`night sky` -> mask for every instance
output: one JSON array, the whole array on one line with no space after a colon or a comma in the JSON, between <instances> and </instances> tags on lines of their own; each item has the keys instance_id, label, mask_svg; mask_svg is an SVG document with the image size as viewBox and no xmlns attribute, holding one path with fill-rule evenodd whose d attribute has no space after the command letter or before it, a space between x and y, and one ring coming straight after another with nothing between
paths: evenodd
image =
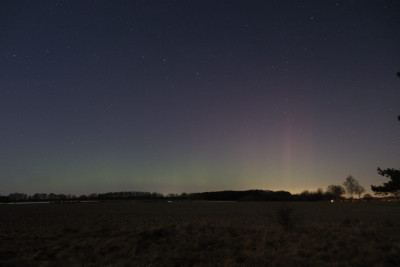
<instances>
[{"instance_id":1,"label":"night sky","mask_svg":"<svg viewBox=\"0 0 400 267\"><path fill-rule=\"evenodd\" d=\"M400 79L395 75L400 69L400 1L320 1L235 1L21 1L10 0L0 2L0 194L46 192L80 194L116 191L154 191L169 193L251 189L286 190L294 193L342 183L350 173L370 192L370 184L381 184L388 180L378 175L376 168L399 168L400 154Z\"/></svg>"}]
</instances>

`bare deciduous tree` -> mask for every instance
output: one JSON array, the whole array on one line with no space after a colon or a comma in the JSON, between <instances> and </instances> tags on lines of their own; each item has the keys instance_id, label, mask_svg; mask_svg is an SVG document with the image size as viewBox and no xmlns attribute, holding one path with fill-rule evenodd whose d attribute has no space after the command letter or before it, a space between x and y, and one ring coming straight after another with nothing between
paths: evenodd
<instances>
[{"instance_id":1,"label":"bare deciduous tree","mask_svg":"<svg viewBox=\"0 0 400 267\"><path fill-rule=\"evenodd\" d=\"M342 184L345 186L347 194L349 194L352 199L354 193L355 193L356 184L358 183L357 180L350 175L346 178L346 179L344 183Z\"/></svg>"},{"instance_id":2,"label":"bare deciduous tree","mask_svg":"<svg viewBox=\"0 0 400 267\"><path fill-rule=\"evenodd\" d=\"M361 194L365 192L365 188L361 185L359 183L355 178L350 175L349 175L343 184L345 186L346 190L346 191L351 197L352 199L353 195L353 194L357 194L359 196L359 200L361 198Z\"/></svg>"}]
</instances>

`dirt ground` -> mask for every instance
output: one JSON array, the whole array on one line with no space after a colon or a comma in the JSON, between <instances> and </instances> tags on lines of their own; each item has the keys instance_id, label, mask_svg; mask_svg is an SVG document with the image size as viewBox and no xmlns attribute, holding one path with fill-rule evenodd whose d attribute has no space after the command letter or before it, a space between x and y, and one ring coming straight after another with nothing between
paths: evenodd
<instances>
[{"instance_id":1,"label":"dirt ground","mask_svg":"<svg viewBox=\"0 0 400 267\"><path fill-rule=\"evenodd\" d=\"M252 266L400 266L400 203L380 202L340 203L317 202L157 202L114 201L93 203L37 204L16 205L6 204L0 205L0 266L150 266L233 266L237 265Z\"/></svg>"}]
</instances>

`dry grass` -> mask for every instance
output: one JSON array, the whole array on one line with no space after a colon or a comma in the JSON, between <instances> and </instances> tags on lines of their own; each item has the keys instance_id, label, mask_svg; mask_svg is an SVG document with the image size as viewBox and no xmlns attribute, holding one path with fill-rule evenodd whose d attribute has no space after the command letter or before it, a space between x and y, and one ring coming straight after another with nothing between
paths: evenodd
<instances>
[{"instance_id":1,"label":"dry grass","mask_svg":"<svg viewBox=\"0 0 400 267\"><path fill-rule=\"evenodd\" d=\"M281 203L277 202L249 203L224 202L146 203L125 201L118 202L67 204L0 205L0 266L32 265L37 266L166 266L208 266L213 265L232 266L236 265L269 266L400 266L400 203L330 203L326 202ZM286 227L285 220L288 220L290 227Z\"/></svg>"}]
</instances>

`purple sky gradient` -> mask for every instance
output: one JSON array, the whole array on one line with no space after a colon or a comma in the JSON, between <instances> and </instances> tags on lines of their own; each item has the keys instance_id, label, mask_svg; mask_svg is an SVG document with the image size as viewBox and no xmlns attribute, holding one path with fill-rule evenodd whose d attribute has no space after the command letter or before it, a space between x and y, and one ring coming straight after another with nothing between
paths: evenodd
<instances>
[{"instance_id":1,"label":"purple sky gradient","mask_svg":"<svg viewBox=\"0 0 400 267\"><path fill-rule=\"evenodd\" d=\"M47 192L80 194L114 191L158 191L162 193L175 193L233 189L237 190L256 189L287 190L294 193L342 183L350 173L370 191L370 184L381 184L387 180L377 174L376 168L398 168L400 157L400 124L396 119L400 112L400 79L395 75L400 69L400 15L400 2L394 1L167 1L2 1L0 12L0 194Z\"/></svg>"}]
</instances>

